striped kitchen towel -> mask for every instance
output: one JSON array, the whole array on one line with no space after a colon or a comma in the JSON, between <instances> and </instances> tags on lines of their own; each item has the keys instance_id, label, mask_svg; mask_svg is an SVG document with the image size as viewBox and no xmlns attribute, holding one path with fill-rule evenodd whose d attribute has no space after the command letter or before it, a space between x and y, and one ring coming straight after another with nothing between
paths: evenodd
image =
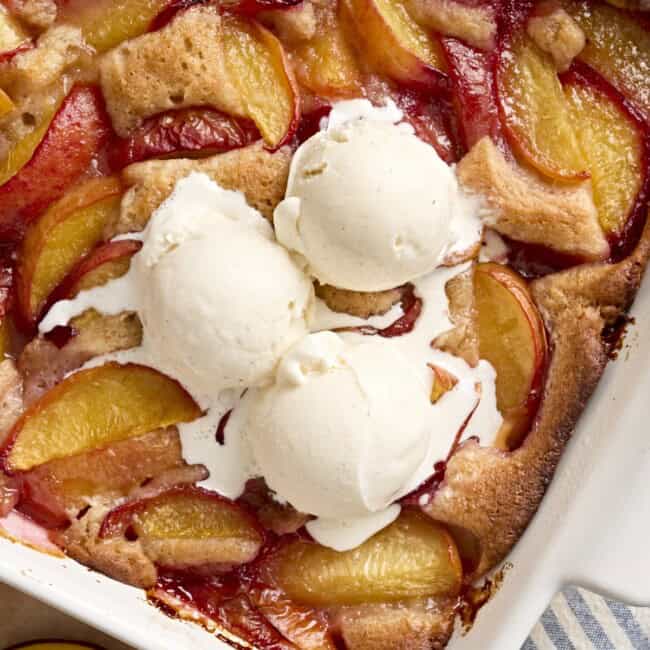
<instances>
[{"instance_id":1,"label":"striped kitchen towel","mask_svg":"<svg viewBox=\"0 0 650 650\"><path fill-rule=\"evenodd\" d=\"M568 587L556 596L532 631L521 650L650 650L650 608L639 608L629 607L580 588Z\"/></svg>"}]
</instances>

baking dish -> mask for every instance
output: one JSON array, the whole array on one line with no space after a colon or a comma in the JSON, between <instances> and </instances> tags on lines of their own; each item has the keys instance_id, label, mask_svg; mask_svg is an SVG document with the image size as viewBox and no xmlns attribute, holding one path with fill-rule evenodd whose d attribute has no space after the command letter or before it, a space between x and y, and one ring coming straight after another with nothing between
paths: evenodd
<instances>
[{"instance_id":1,"label":"baking dish","mask_svg":"<svg viewBox=\"0 0 650 650\"><path fill-rule=\"evenodd\" d=\"M581 418L538 513L508 559L503 585L480 612L471 631L464 636L458 629L449 647L453 650L517 650L556 591L566 584L578 584L635 605L650 605L650 556L647 552L647 541L650 536L650 444L647 404L650 394L650 282L644 283L631 314L635 317L617 361L609 365L595 394ZM192 648L196 650L219 650L231 647L194 624L169 618L148 603L143 592L99 575L72 561L41 553L0 537L0 580L5 582L133 646L148 650Z\"/></svg>"}]
</instances>

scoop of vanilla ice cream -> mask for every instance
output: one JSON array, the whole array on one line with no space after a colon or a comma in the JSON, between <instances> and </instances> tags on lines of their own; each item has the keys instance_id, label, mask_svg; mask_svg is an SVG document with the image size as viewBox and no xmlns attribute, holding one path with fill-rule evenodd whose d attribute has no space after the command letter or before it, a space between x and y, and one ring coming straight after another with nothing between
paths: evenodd
<instances>
[{"instance_id":1,"label":"scoop of vanilla ice cream","mask_svg":"<svg viewBox=\"0 0 650 650\"><path fill-rule=\"evenodd\" d=\"M302 144L293 157L285 200L276 208L274 220L278 241L304 258L310 272L321 282L345 289L360 291L380 291L399 286L433 270L459 238L464 236L458 226L463 220L477 242L480 235L480 222L476 205L461 195L454 171L439 157L434 148L417 138L409 124L395 124L402 116L396 107L375 108L365 99L337 104L329 117L329 125Z\"/></svg>"},{"instance_id":2,"label":"scoop of vanilla ice cream","mask_svg":"<svg viewBox=\"0 0 650 650\"><path fill-rule=\"evenodd\" d=\"M307 336L290 349L279 364L274 384L247 393L248 415L246 430L257 470L280 498L287 501L300 511L331 519L360 517L383 510L407 491L407 485L426 458L430 439L429 394L421 374L396 348L379 339L344 338L332 332L323 332Z\"/></svg>"},{"instance_id":3,"label":"scoop of vanilla ice cream","mask_svg":"<svg viewBox=\"0 0 650 650\"><path fill-rule=\"evenodd\" d=\"M312 284L283 247L277 244L270 224L254 209L249 206L241 193L223 189L204 175L195 173L178 182L173 193L153 215L145 232L143 248L134 258L132 270L139 296L138 310L144 329L144 343L157 366L176 378L196 395L215 395L220 389L254 386L269 379L280 357L294 343L307 334L306 316L313 299Z\"/></svg>"}]
</instances>

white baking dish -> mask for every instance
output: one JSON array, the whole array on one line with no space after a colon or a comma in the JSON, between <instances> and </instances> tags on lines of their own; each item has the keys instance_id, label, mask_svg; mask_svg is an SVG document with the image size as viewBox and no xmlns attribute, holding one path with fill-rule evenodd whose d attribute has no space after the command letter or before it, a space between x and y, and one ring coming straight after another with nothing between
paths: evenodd
<instances>
[{"instance_id":1,"label":"white baking dish","mask_svg":"<svg viewBox=\"0 0 650 650\"><path fill-rule=\"evenodd\" d=\"M499 592L480 613L472 631L465 637L457 635L450 647L454 650L517 650L555 592L567 583L582 585L637 605L650 605L650 555L647 550L650 537L650 327L650 282L646 282L633 311L637 324L631 328L619 360L611 364L581 421L538 513L510 557L511 567ZM78 564L45 555L0 538L0 579L138 648L149 650L185 649L216 650L230 648L195 625L170 619L148 604L142 592L91 572Z\"/></svg>"}]
</instances>

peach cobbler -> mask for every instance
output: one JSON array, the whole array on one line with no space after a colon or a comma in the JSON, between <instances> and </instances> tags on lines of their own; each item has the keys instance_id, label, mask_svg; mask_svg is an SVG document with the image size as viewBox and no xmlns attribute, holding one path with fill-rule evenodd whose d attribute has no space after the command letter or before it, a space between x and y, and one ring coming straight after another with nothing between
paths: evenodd
<instances>
[{"instance_id":1,"label":"peach cobbler","mask_svg":"<svg viewBox=\"0 0 650 650\"><path fill-rule=\"evenodd\" d=\"M621 337L650 253L650 7L646 0L4 0L0 8L0 533L72 559L146 591L151 601L230 640L264 650L442 649L473 592L502 563L537 509L571 432Z\"/></svg>"}]
</instances>

